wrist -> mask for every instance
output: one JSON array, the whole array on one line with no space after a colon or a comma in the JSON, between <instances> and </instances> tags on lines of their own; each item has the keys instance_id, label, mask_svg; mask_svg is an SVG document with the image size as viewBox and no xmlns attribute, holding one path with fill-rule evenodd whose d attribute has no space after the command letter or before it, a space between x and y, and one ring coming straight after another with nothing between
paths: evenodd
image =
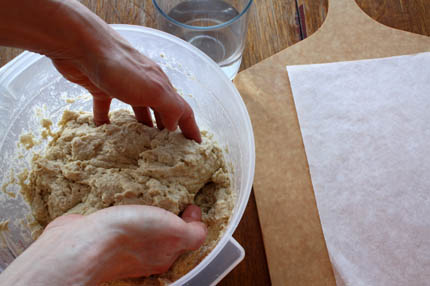
<instances>
[{"instance_id":1,"label":"wrist","mask_svg":"<svg viewBox=\"0 0 430 286\"><path fill-rule=\"evenodd\" d=\"M109 47L113 41L112 30L107 24L83 5L75 0L22 0L18 1L0 0L0 45L9 46L26 49L35 52L43 54L53 59L60 58L78 60L95 54L99 54Z\"/></svg>"},{"instance_id":2,"label":"wrist","mask_svg":"<svg viewBox=\"0 0 430 286\"><path fill-rule=\"evenodd\" d=\"M35 241L32 245L10 264L0 276L0 286L6 285L25 286L29 285L36 286L56 285L67 286L77 285L86 286L93 286L98 284L103 281L104 267L104 263L107 258L112 248L111 240L107 239L100 230L90 229L84 227L82 225L69 229L62 227L54 230L52 229L45 233Z\"/></svg>"},{"instance_id":3,"label":"wrist","mask_svg":"<svg viewBox=\"0 0 430 286\"><path fill-rule=\"evenodd\" d=\"M54 60L65 60L72 64L80 71L87 76L93 79L97 79L101 70L103 70L103 66L110 62L120 62L119 57L124 55L132 49L128 42L121 37L116 31L100 18L80 3L74 0L57 0L61 3L55 18L55 22L59 24L65 32L67 39L61 41L61 45L43 52L47 56Z\"/></svg>"},{"instance_id":4,"label":"wrist","mask_svg":"<svg viewBox=\"0 0 430 286\"><path fill-rule=\"evenodd\" d=\"M85 59L104 53L113 46L115 42L113 34L114 32L112 28L100 18L79 2L75 0L56 0L58 7L57 11L54 16L53 22L61 27L62 34L57 37L62 39L61 45L57 46L59 49L52 49L46 53L50 58L80 59Z\"/></svg>"},{"instance_id":5,"label":"wrist","mask_svg":"<svg viewBox=\"0 0 430 286\"><path fill-rule=\"evenodd\" d=\"M41 236L36 243L40 241L40 245L37 245L38 253L42 252L42 258L45 252L49 254L43 259L42 267L46 269L53 266L55 267L55 272L61 275L52 275L45 280L48 282L56 279L57 283L52 285L63 285L66 286L71 285L92 286L97 285L101 282L103 277L105 260L110 254L112 247L112 239L105 235L103 231L99 226L87 227L87 218L82 218L81 221L74 225L70 224L66 224L56 229L52 229L45 233L45 237ZM35 257L39 256L35 253ZM43 285L51 285L47 283Z\"/></svg>"}]
</instances>

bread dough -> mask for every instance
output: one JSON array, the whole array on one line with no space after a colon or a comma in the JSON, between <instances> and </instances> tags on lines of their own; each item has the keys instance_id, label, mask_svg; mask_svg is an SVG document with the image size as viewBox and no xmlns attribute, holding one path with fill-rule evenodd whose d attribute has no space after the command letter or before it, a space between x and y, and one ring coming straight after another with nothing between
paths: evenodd
<instances>
[{"instance_id":1,"label":"bread dough","mask_svg":"<svg viewBox=\"0 0 430 286\"><path fill-rule=\"evenodd\" d=\"M160 131L138 123L130 112L123 110L110 113L111 124L95 127L91 113L65 111L58 132L52 134L53 138L43 155L35 155L32 162L32 169L29 176L29 184L22 190L29 202L35 219L44 227L55 218L64 214L89 214L97 210L111 206L129 204L139 204L157 206L178 214L189 204L197 204L202 208L203 220L207 225L209 234L205 244L198 250L183 255L173 266L168 273L162 275L161 280L176 280L195 266L216 244L223 232L231 215L234 203L234 194L231 190L230 179L222 151L207 132L202 131L202 144L187 139L179 132ZM148 283L153 283L156 278L146 279ZM139 280L140 285L146 285L143 280Z\"/></svg>"}]
</instances>

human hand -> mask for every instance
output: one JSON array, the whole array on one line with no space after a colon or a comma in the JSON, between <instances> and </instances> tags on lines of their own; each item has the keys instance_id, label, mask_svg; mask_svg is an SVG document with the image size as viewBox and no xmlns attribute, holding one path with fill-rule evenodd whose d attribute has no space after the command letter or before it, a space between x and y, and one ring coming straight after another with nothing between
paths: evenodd
<instances>
[{"instance_id":1,"label":"human hand","mask_svg":"<svg viewBox=\"0 0 430 286\"><path fill-rule=\"evenodd\" d=\"M196 206L189 206L184 212L181 218L169 212L159 208L147 206L128 205L112 207L98 211L88 216L74 215L68 215L57 218L47 226L41 236L0 275L0 285L66 286L71 285L78 285L87 286L118 279L145 276L162 273L168 270L178 256L186 251L198 249L203 243L207 233L205 225L200 221L201 215L200 209Z\"/></svg>"},{"instance_id":2,"label":"human hand","mask_svg":"<svg viewBox=\"0 0 430 286\"><path fill-rule=\"evenodd\" d=\"M108 112L112 98L116 98L131 105L134 110L137 120L149 126L153 125L149 109L154 111L157 127L161 129L166 128L171 131L176 130L178 125L186 137L201 143L201 136L191 108L187 103L175 90L167 77L158 65L137 51L110 26L78 1L74 0L34 0L0 1L0 45L12 46L26 49L43 54L51 58L55 66L65 78L86 88L94 97L93 105L95 124L100 125L109 122Z\"/></svg>"},{"instance_id":3,"label":"human hand","mask_svg":"<svg viewBox=\"0 0 430 286\"><path fill-rule=\"evenodd\" d=\"M171 131L177 130L178 124L185 137L201 142L200 133L196 123L192 109L188 104L175 90L167 77L159 66L133 48L118 34L112 30L106 38L100 40L113 42L108 49L93 54L91 58L87 57L76 60L75 58L64 55L58 56L58 54L51 56L55 66L65 78L86 88L93 96L93 107L95 123L99 125L109 122L108 114L112 98L116 98L132 106L138 121L153 128L149 107L154 111L158 129L166 128Z\"/></svg>"},{"instance_id":4,"label":"human hand","mask_svg":"<svg viewBox=\"0 0 430 286\"><path fill-rule=\"evenodd\" d=\"M88 50L96 51L89 56L76 58L57 51L52 55L48 53L57 69L65 78L86 88L93 96L93 104L94 118L96 125L109 123L108 115L112 97L131 105L138 121L151 127L153 124L149 108L153 110L158 128L173 131L179 126L185 137L201 143L201 137L191 108L188 104L175 90L166 75L157 64L130 46L122 37L109 27L104 27L104 31L101 31L97 41L93 45L100 45L100 41L110 43L105 47L93 47Z\"/></svg>"}]
</instances>

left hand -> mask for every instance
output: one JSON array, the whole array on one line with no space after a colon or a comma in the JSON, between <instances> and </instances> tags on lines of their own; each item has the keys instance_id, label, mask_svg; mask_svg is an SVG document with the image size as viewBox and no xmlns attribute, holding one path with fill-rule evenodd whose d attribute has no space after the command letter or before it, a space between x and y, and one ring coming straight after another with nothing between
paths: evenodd
<instances>
[{"instance_id":1,"label":"left hand","mask_svg":"<svg viewBox=\"0 0 430 286\"><path fill-rule=\"evenodd\" d=\"M153 126L149 108L153 109L158 128L173 131L179 126L185 137L201 142L200 132L195 120L193 111L187 102L177 93L166 75L157 64L133 48L118 34L114 30L107 26L102 38L98 37L98 41L93 43L102 47L91 47L87 50L94 52L89 56L70 56L67 51L51 55L47 53L52 59L54 64L58 70L65 78L86 88L93 96L93 104L94 118L96 125L109 123L108 116L111 100L115 98L131 105L138 121L151 127ZM100 45L100 40L111 44ZM70 51L71 55L77 54Z\"/></svg>"},{"instance_id":2,"label":"left hand","mask_svg":"<svg viewBox=\"0 0 430 286\"><path fill-rule=\"evenodd\" d=\"M69 80L86 88L93 96L93 107L95 124L100 125L109 122L108 114L112 98L118 99L132 106L138 121L149 126L153 126L150 109L154 111L157 127L161 129L166 128L172 132L179 126L184 136L197 142L201 143L201 135L190 106L175 90L168 78L157 64L134 49L124 38L105 22L77 0L22 0L16 1L0 0L0 45L22 48L43 54L52 59L54 64L61 74Z\"/></svg>"}]
</instances>

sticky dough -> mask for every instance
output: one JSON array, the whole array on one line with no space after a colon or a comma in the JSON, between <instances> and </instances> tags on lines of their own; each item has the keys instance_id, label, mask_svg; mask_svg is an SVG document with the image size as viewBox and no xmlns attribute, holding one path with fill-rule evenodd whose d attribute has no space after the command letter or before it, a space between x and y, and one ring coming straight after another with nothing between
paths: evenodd
<instances>
[{"instance_id":1,"label":"sticky dough","mask_svg":"<svg viewBox=\"0 0 430 286\"><path fill-rule=\"evenodd\" d=\"M203 221L207 224L209 232L207 241L199 250L183 255L167 274L162 275L163 279L175 280L191 269L213 248L225 229L231 214L234 203L234 196L231 190L230 181L222 151L207 132L202 132L202 144L187 139L179 132L160 131L155 128L151 128L137 122L132 114L124 109L110 113L111 123L98 127L93 124L93 119L90 113L66 111L60 123L60 130L55 133L44 154L34 156L28 184L23 191L32 208L33 216L43 227L58 216L71 213L88 214L100 209L115 205L138 204L157 206L178 214L190 203L198 204L203 210Z\"/></svg>"}]
</instances>

